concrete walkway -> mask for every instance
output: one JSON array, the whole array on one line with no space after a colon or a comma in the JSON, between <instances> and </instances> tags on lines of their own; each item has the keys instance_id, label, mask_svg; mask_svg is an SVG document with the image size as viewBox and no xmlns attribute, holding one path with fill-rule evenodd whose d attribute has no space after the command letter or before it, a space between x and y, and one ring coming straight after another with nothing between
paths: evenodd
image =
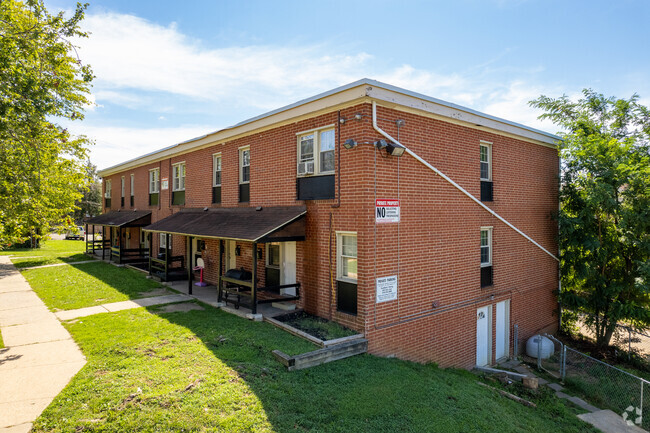
<instances>
[{"instance_id":1,"label":"concrete walkway","mask_svg":"<svg viewBox=\"0 0 650 433\"><path fill-rule=\"evenodd\" d=\"M60 320L65 321L96 314L119 311L136 308L173 303L189 301L195 298L182 294L168 295L131 300L112 303L72 310L59 311L53 314Z\"/></svg>"},{"instance_id":2,"label":"concrete walkway","mask_svg":"<svg viewBox=\"0 0 650 433\"><path fill-rule=\"evenodd\" d=\"M0 350L0 433L12 432L17 433L30 431L33 422L86 363L85 358L67 331L33 291L23 277L10 262L8 256L0 256L0 327L6 348Z\"/></svg>"}]
</instances>

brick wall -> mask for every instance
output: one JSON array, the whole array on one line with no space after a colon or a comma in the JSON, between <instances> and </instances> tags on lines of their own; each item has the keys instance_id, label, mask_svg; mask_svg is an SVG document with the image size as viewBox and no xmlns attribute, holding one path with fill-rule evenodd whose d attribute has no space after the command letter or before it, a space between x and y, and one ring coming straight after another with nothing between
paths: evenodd
<instances>
[{"instance_id":1,"label":"brick wall","mask_svg":"<svg viewBox=\"0 0 650 433\"><path fill-rule=\"evenodd\" d=\"M369 144L383 137L372 128L371 105L363 104L340 111L346 122L338 123L338 112L330 112L113 175L113 211L119 208L119 179L123 174L127 181L126 204L129 208L129 174L135 173L135 209L151 209L153 222L180 210L184 206L170 206L172 181L171 165L184 160L187 166L185 207L224 206L266 206L307 204L306 241L297 243L297 280L302 284L300 306L311 313L332 319L367 335L372 353L426 362L468 367L476 362L476 312L479 307L510 299L510 327L517 323L521 341L542 329L553 330L557 320L552 314L557 304L551 292L557 288L557 262L483 209L411 156L389 157ZM521 140L389 108L378 107L379 126L478 198L480 193L479 168L479 142L491 141L494 202L487 205L549 250L556 253L556 226L549 216L557 207L557 150ZM351 137L361 144L349 151L337 145L336 200L296 201L296 133L333 124L341 143ZM336 310L336 231L356 231L358 246L358 315L345 314ZM479 245L481 226L493 226L493 286L481 290ZM251 146L250 203L239 204L239 147ZM375 199L399 199L401 203L401 223L375 224ZM148 169L160 166L161 178L168 178L170 189L160 193L160 206L148 207ZM375 299L375 278L398 275L398 300L376 304ZM204 277L209 282L217 281L218 240L207 240L203 256L206 266ZM222 153L222 204L212 205L212 154ZM252 268L251 243L238 243L242 252L236 259L237 267ZM173 255L186 254L186 238L174 235ZM265 256L257 263L259 283L264 285ZM158 247L158 236L153 236L154 252ZM398 131L396 119L406 121ZM360 121L353 118L356 113L363 115Z\"/></svg>"}]
</instances>

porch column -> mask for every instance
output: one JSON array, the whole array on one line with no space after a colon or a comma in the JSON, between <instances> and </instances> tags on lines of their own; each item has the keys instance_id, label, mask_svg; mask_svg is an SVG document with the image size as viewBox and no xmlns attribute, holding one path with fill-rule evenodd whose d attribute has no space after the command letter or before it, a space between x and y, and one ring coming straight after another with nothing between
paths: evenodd
<instances>
[{"instance_id":1,"label":"porch column","mask_svg":"<svg viewBox=\"0 0 650 433\"><path fill-rule=\"evenodd\" d=\"M105 258L105 246L106 242L105 227L107 226L102 225L102 260L106 259Z\"/></svg>"},{"instance_id":2,"label":"porch column","mask_svg":"<svg viewBox=\"0 0 650 433\"><path fill-rule=\"evenodd\" d=\"M192 260L192 236L187 236L187 261L188 283L188 294L192 296L192 290L193 286L192 281L193 277Z\"/></svg>"},{"instance_id":3,"label":"porch column","mask_svg":"<svg viewBox=\"0 0 650 433\"><path fill-rule=\"evenodd\" d=\"M85 227L85 238L83 239L85 243L85 252L88 253L88 225L86 222Z\"/></svg>"},{"instance_id":4,"label":"porch column","mask_svg":"<svg viewBox=\"0 0 650 433\"><path fill-rule=\"evenodd\" d=\"M222 283L221 279L222 275L223 255L223 240L219 240L218 257L218 280L217 278L218 284L218 302L222 302Z\"/></svg>"},{"instance_id":5,"label":"porch column","mask_svg":"<svg viewBox=\"0 0 650 433\"><path fill-rule=\"evenodd\" d=\"M92 228L92 248L93 256L95 253L95 226L93 223ZM86 238L88 234L86 229Z\"/></svg>"},{"instance_id":6,"label":"porch column","mask_svg":"<svg viewBox=\"0 0 650 433\"><path fill-rule=\"evenodd\" d=\"M148 238L149 252L149 276L152 276L152 255L153 251L152 244L152 232L149 232L145 234Z\"/></svg>"},{"instance_id":7,"label":"porch column","mask_svg":"<svg viewBox=\"0 0 650 433\"><path fill-rule=\"evenodd\" d=\"M257 297L256 288L257 290L256 284L257 262L257 243L253 241L252 248L252 282L251 280L252 286L252 314L257 314Z\"/></svg>"},{"instance_id":8,"label":"porch column","mask_svg":"<svg viewBox=\"0 0 650 433\"><path fill-rule=\"evenodd\" d=\"M119 229L119 242L118 259L118 263L121 264L122 262L122 256L123 244L126 242L126 238L124 234L123 229L121 226Z\"/></svg>"},{"instance_id":9,"label":"porch column","mask_svg":"<svg viewBox=\"0 0 650 433\"><path fill-rule=\"evenodd\" d=\"M169 245L170 240L170 236L167 232L165 235L166 239L165 256L165 268L164 273L165 277L165 281L168 281L168 272L170 256L169 252L171 251L170 244Z\"/></svg>"}]
</instances>

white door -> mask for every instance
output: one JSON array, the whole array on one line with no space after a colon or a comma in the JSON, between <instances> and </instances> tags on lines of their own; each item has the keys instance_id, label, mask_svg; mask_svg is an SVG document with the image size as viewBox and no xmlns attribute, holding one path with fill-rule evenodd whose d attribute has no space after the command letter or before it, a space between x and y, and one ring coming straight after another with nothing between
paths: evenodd
<instances>
[{"instance_id":1,"label":"white door","mask_svg":"<svg viewBox=\"0 0 650 433\"><path fill-rule=\"evenodd\" d=\"M497 360L507 357L509 353L509 300L496 303L496 320L495 329L496 333L495 350L495 356Z\"/></svg>"},{"instance_id":2,"label":"white door","mask_svg":"<svg viewBox=\"0 0 650 433\"><path fill-rule=\"evenodd\" d=\"M490 306L478 308L477 311L477 345L476 366L484 366L490 364Z\"/></svg>"},{"instance_id":3,"label":"white door","mask_svg":"<svg viewBox=\"0 0 650 433\"><path fill-rule=\"evenodd\" d=\"M280 273L281 285L296 283L296 242L283 242L280 249L281 255L281 271ZM281 289L281 293L284 294L295 296L295 288L290 288L286 289Z\"/></svg>"},{"instance_id":4,"label":"white door","mask_svg":"<svg viewBox=\"0 0 650 433\"><path fill-rule=\"evenodd\" d=\"M228 240L225 243L225 270L227 271L231 269L236 269L236 256L235 252L236 242Z\"/></svg>"}]
</instances>

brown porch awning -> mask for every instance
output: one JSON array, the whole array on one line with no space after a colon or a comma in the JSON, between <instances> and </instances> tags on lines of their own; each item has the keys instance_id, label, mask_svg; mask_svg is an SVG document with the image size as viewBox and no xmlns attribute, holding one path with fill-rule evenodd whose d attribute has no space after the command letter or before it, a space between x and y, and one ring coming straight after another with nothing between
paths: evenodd
<instances>
[{"instance_id":1,"label":"brown porch awning","mask_svg":"<svg viewBox=\"0 0 650 433\"><path fill-rule=\"evenodd\" d=\"M151 211L113 211L98 216L89 218L83 222L86 224L93 225L98 225L116 227L140 227L148 225L151 223Z\"/></svg>"},{"instance_id":2,"label":"brown porch awning","mask_svg":"<svg viewBox=\"0 0 650 433\"><path fill-rule=\"evenodd\" d=\"M246 241L253 242L300 241L305 240L305 224L306 206L287 206L285 207L248 207L226 208L184 209L170 216L143 228L145 231L193 236L198 237Z\"/></svg>"}]
</instances>

